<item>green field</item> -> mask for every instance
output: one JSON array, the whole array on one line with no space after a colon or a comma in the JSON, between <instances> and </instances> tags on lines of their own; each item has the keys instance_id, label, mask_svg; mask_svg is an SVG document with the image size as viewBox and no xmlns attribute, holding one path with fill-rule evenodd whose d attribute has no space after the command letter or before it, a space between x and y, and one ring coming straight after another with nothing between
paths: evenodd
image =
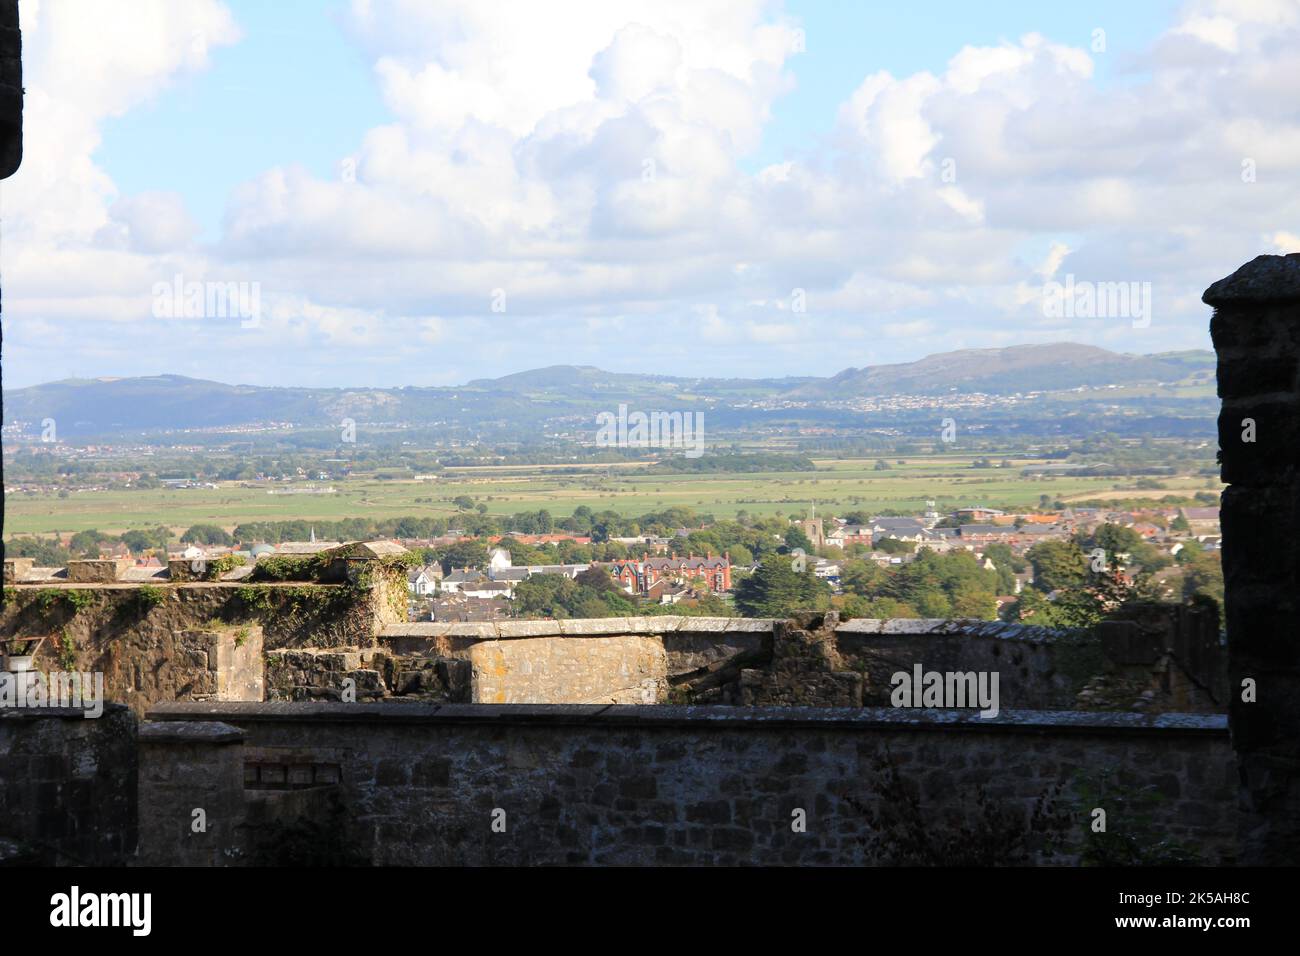
<instances>
[{"instance_id":1,"label":"green field","mask_svg":"<svg viewBox=\"0 0 1300 956\"><path fill-rule=\"evenodd\" d=\"M167 525L180 531L195 523L212 523L231 529L243 522L262 520L324 520L455 514L452 498L464 494L487 506L489 514L501 515L544 508L561 518L581 505L631 516L679 505L724 519L744 510L754 515L804 513L813 499L823 511L924 510L927 499L936 501L940 512L967 505L1036 506L1041 494L1064 500L1103 496L1133 487L1132 480L1109 477L1021 477L1019 469L1042 460L1015 458L1012 468L972 469L970 456L912 457L886 471L875 471L875 460L818 460L816 472L777 472L733 475L639 474L601 467L580 471L528 466L456 468L432 481L354 479L333 483L335 494L267 494L267 487L241 487L235 483L215 489L169 489L72 492L61 498L52 494L6 494L4 535L78 531L93 528L109 533ZM1163 478L1167 491L1123 491L1122 496L1188 495L1221 487L1202 478ZM277 492L294 486L276 485Z\"/></svg>"}]
</instances>

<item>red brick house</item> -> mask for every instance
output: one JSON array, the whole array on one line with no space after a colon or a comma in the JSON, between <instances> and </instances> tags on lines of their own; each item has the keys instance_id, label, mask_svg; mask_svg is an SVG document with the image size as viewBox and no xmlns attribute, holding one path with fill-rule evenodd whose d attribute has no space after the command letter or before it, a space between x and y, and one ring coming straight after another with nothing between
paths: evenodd
<instances>
[{"instance_id":1,"label":"red brick house","mask_svg":"<svg viewBox=\"0 0 1300 956\"><path fill-rule=\"evenodd\" d=\"M720 593L731 589L731 566L728 552L723 555L650 557L644 553L640 561L630 559L597 564L607 569L627 592L645 595L659 582L685 583L693 581L702 582L711 592Z\"/></svg>"}]
</instances>

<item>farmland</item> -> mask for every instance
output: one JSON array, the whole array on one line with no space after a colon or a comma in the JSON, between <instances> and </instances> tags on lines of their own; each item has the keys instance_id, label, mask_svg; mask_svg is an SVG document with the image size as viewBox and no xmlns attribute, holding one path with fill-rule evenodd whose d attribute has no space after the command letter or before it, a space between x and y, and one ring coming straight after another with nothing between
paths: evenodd
<instances>
[{"instance_id":1,"label":"farmland","mask_svg":"<svg viewBox=\"0 0 1300 956\"><path fill-rule=\"evenodd\" d=\"M5 536L98 529L113 534L165 525L180 531L195 523L212 523L230 529L243 522L297 519L326 521L352 517L447 516L456 513L455 497L468 496L494 516L546 509L558 518L581 506L632 516L679 505L724 519L744 510L754 516L804 514L814 500L822 511L923 511L927 500L935 501L940 512L971 504L1019 508L1036 507L1041 495L1064 501L1103 497L1182 495L1221 488L1217 481L1199 476L1161 478L1162 490L1134 491L1133 479L1085 476L1023 476L1020 469L1043 463L1042 459L1011 457L1009 467L974 467L971 455L930 455L888 460L889 469L877 469L877 459L816 459L817 470L739 474L655 474L628 468L597 466L562 468L523 465L449 468L431 480L380 480L366 475L315 484L334 491L307 493L304 482L223 482L215 488L76 490L61 493L8 493L5 499Z\"/></svg>"}]
</instances>

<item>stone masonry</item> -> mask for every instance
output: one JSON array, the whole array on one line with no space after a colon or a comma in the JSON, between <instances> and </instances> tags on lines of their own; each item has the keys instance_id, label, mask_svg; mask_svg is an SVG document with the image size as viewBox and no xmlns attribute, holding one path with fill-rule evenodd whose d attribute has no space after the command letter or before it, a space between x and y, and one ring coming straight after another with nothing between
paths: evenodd
<instances>
[{"instance_id":1,"label":"stone masonry","mask_svg":"<svg viewBox=\"0 0 1300 956\"><path fill-rule=\"evenodd\" d=\"M1232 697L1230 716L1233 743L1238 755L1243 803L1243 862L1265 864L1300 862L1300 640L1296 640L1300 610L1300 438L1300 253L1283 256L1260 256L1208 288L1202 300L1215 309L1209 326L1218 358L1218 391L1223 403L1218 425L1222 480L1229 485L1222 497L1223 563L1226 591L1225 609ZM1254 684L1250 693L1242 682Z\"/></svg>"},{"instance_id":2,"label":"stone masonry","mask_svg":"<svg viewBox=\"0 0 1300 956\"><path fill-rule=\"evenodd\" d=\"M141 799L166 835L185 827L192 806L221 806L238 815L238 800L214 792L214 781L233 787L232 753L242 749L245 813L264 816L267 794L298 795L319 808L332 794L349 826L346 850L352 858L379 865L734 864L841 865L883 863L867 814L884 811L883 760L897 765L920 808L939 830L972 815L978 792L1023 822L1039 798L1057 786L1066 842L1047 862L1074 863L1093 806L1084 797L1087 782L1110 772L1117 787L1159 793L1161 800L1129 816L1112 806L1109 830L1143 841L1179 841L1194 848L1204 863L1231 863L1236 849L1235 774L1223 716L1005 712L992 722L955 712L883 709L590 706L434 705L382 702L375 704L171 704L154 709L151 727L177 727L178 741L142 757ZM149 848L148 862L241 861L248 821L232 818L213 828L209 832ZM184 726L228 728L206 746L184 736ZM168 759L181 764L169 779L182 785L163 793L154 785ZM280 819L280 832L300 832L291 819Z\"/></svg>"}]
</instances>

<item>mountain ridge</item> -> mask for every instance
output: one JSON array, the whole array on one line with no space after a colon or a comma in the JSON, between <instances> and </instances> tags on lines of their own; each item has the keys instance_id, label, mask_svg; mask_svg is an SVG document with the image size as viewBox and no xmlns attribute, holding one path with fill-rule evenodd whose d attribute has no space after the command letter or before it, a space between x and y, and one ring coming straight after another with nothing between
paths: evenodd
<instances>
[{"instance_id":1,"label":"mountain ridge","mask_svg":"<svg viewBox=\"0 0 1300 956\"><path fill-rule=\"evenodd\" d=\"M693 402L784 401L821 402L889 395L936 395L955 391L1000 394L1065 390L1082 386L1152 384L1193 379L1213 382L1214 353L1200 350L1133 355L1075 343L1050 343L934 353L912 362L850 367L828 377L730 378L611 372L589 365L554 365L451 386L329 387L232 384L172 374L67 379L4 391L5 422L35 422L54 417L61 431L72 433L162 429L205 429L281 421L308 426L335 426L341 417L370 421L429 425L463 418L533 420L545 415L581 414L622 401L639 402L650 408Z\"/></svg>"}]
</instances>

